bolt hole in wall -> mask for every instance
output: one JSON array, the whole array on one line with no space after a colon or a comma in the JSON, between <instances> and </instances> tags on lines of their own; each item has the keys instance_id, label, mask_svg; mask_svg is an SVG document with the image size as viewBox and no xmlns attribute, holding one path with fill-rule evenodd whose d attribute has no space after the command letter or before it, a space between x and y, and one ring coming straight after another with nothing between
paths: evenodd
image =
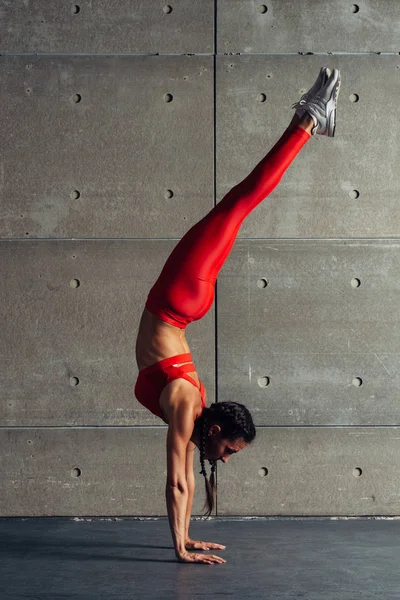
<instances>
[{"instance_id":1,"label":"bolt hole in wall","mask_svg":"<svg viewBox=\"0 0 400 600\"><path fill-rule=\"evenodd\" d=\"M268 6L264 4L262 4L257 7L258 12L262 14L266 14L268 10ZM360 9L358 4L352 4L351 7L351 12L354 13L358 13Z\"/></svg>"},{"instance_id":2,"label":"bolt hole in wall","mask_svg":"<svg viewBox=\"0 0 400 600\"><path fill-rule=\"evenodd\" d=\"M268 6L264 4L262 4L257 7L258 12L261 14L266 14L268 11ZM78 5L73 5L71 9L72 14L74 15L78 15L81 11L81 7ZM163 12L166 14L171 14L173 10L172 6L170 5L165 5L163 8ZM354 4L352 5L351 6L351 10L354 14L359 12L360 9L358 4ZM43 20L42 23L44 22Z\"/></svg>"},{"instance_id":3,"label":"bolt hole in wall","mask_svg":"<svg viewBox=\"0 0 400 600\"><path fill-rule=\"evenodd\" d=\"M271 378L267 376L262 376L257 379L258 386L262 388L269 386L271 382ZM363 385L363 381L361 377L357 377L352 380L352 385L356 387L359 387Z\"/></svg>"},{"instance_id":4,"label":"bolt hole in wall","mask_svg":"<svg viewBox=\"0 0 400 600\"><path fill-rule=\"evenodd\" d=\"M263 289L267 287L269 285L269 281L265 278L262 278L257 281L257 286L259 289ZM359 288L361 284L361 280L357 278L353 278L351 281L351 286L354 288Z\"/></svg>"},{"instance_id":5,"label":"bolt hole in wall","mask_svg":"<svg viewBox=\"0 0 400 600\"><path fill-rule=\"evenodd\" d=\"M81 7L78 5L73 5L71 9L71 13L74 15L80 14L81 10ZM165 5L163 8L163 12L166 14L168 14L172 13L173 9L171 5Z\"/></svg>"},{"instance_id":6,"label":"bolt hole in wall","mask_svg":"<svg viewBox=\"0 0 400 600\"><path fill-rule=\"evenodd\" d=\"M258 473L260 477L266 477L269 473L269 472L268 468L264 467L263 467L259 469ZM354 468L352 473L354 477L360 477L362 474L362 469L358 467Z\"/></svg>"},{"instance_id":7,"label":"bolt hole in wall","mask_svg":"<svg viewBox=\"0 0 400 600\"><path fill-rule=\"evenodd\" d=\"M27 442L29 445L32 444L32 440L27 440ZM32 454L29 456L32 458L34 458L34 455Z\"/></svg>"},{"instance_id":8,"label":"bolt hole in wall","mask_svg":"<svg viewBox=\"0 0 400 600\"><path fill-rule=\"evenodd\" d=\"M270 377L266 376L261 376L263 377L259 377L257 381L259 386L260 387L264 388L268 386L270 383Z\"/></svg>"}]
</instances>

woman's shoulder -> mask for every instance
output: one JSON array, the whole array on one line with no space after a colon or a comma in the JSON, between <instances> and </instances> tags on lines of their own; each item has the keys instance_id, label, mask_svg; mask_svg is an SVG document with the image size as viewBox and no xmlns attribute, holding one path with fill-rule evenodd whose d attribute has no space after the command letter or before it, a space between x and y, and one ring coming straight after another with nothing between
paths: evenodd
<instances>
[{"instance_id":1,"label":"woman's shoulder","mask_svg":"<svg viewBox=\"0 0 400 600\"><path fill-rule=\"evenodd\" d=\"M168 384L163 390L160 396L159 402L160 408L165 418L164 419L168 425L172 419L181 419L183 415L190 415L193 422L200 416L203 409L200 392L198 388L194 387L191 383L184 379L176 379Z\"/></svg>"}]
</instances>

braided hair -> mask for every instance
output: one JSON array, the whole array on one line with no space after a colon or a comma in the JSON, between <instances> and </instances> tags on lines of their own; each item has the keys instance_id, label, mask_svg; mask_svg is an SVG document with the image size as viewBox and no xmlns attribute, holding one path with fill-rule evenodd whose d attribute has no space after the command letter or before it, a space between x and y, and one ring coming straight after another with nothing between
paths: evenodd
<instances>
[{"instance_id":1,"label":"braided hair","mask_svg":"<svg viewBox=\"0 0 400 600\"><path fill-rule=\"evenodd\" d=\"M211 467L211 475L208 481L205 466L205 457L207 434L209 427L214 424L218 424L221 428L221 437L231 441L242 439L248 444L252 442L256 436L256 432L251 414L243 404L232 402L223 402L211 404L209 408L204 408L201 416L196 420L195 425L199 433L200 445L200 457L201 469L200 474L204 476L205 480L206 500L203 509L207 511L204 516L209 516L213 509L215 500L216 488L215 474L216 466L216 460L209 460Z\"/></svg>"}]
</instances>

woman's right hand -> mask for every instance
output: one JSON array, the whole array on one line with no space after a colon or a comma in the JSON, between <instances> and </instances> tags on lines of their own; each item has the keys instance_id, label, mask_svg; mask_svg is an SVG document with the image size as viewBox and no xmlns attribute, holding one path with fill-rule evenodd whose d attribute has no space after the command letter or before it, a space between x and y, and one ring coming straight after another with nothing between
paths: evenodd
<instances>
[{"instance_id":1,"label":"woman's right hand","mask_svg":"<svg viewBox=\"0 0 400 600\"><path fill-rule=\"evenodd\" d=\"M177 555L179 562L190 563L198 563L211 564L218 563L218 564L227 563L224 559L215 555L207 554L203 554L188 552L182 553L184 554Z\"/></svg>"}]
</instances>

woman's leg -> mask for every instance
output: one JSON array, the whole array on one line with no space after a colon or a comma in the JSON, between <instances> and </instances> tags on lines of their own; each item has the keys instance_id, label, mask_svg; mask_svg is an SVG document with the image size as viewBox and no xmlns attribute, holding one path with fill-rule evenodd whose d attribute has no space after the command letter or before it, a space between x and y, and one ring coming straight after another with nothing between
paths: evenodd
<instances>
[{"instance_id":1,"label":"woman's leg","mask_svg":"<svg viewBox=\"0 0 400 600\"><path fill-rule=\"evenodd\" d=\"M336 125L336 106L341 81L340 72L322 67L314 86L292 107L296 109L295 117L281 138L264 158L244 180L227 193L220 203L215 207L199 222L192 227L179 242L169 257L159 278L151 290L146 303L146 308L161 319L183 329L192 321L200 319L209 309L214 299L214 287L217 276L233 245L240 226L246 217L277 185L286 170L310 137L310 133L334 137Z\"/></svg>"},{"instance_id":2,"label":"woman's leg","mask_svg":"<svg viewBox=\"0 0 400 600\"><path fill-rule=\"evenodd\" d=\"M178 243L169 257L157 281L150 292L145 307L153 314L163 320L183 329L191 322L204 316L211 306L214 298L214 287L218 274L230 252L242 223L248 214L277 186L286 170L310 137L315 121L307 113L301 118L295 116L281 138L248 176L240 183L230 190L220 202L201 220L192 227Z\"/></svg>"}]
</instances>

